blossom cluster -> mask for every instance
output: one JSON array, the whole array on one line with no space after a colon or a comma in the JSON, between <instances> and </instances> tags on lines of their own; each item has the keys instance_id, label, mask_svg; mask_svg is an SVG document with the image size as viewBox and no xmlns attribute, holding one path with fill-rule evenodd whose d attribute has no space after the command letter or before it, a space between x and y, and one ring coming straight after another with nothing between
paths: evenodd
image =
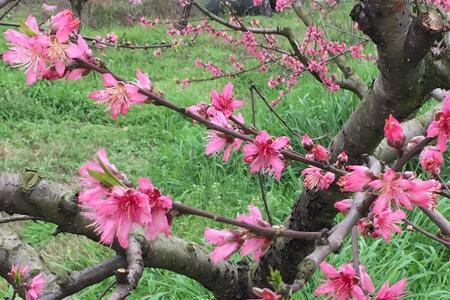
<instances>
[{"instance_id":1,"label":"blossom cluster","mask_svg":"<svg viewBox=\"0 0 450 300\"><path fill-rule=\"evenodd\" d=\"M12 280L13 287L17 289L20 288L25 288L25 300L35 300L39 299L43 289L45 282L43 275L40 273L30 279L28 275L29 271L29 266L21 266L15 263L8 274Z\"/></svg>"},{"instance_id":2,"label":"blossom cluster","mask_svg":"<svg viewBox=\"0 0 450 300\"><path fill-rule=\"evenodd\" d=\"M373 299L376 300L398 300L403 299L407 280L403 279L390 287L389 288L389 283L385 283L379 290L376 296L372 297L367 295L374 293L375 288L370 277L367 273L363 265L359 265L359 277L357 276L357 272L351 264L343 264L340 269L336 270L333 266L323 261L320 265L321 271L326 275L327 279L325 282L316 289L315 294L317 296L327 295L333 299L340 300L350 299L365 300Z\"/></svg>"},{"instance_id":3,"label":"blossom cluster","mask_svg":"<svg viewBox=\"0 0 450 300\"><path fill-rule=\"evenodd\" d=\"M437 197L436 192L440 190L441 184L434 179L425 181L418 179L411 172L398 173L388 167L385 172L378 175L373 174L369 169L363 166L348 166L350 172L339 179L338 183L345 192L360 192L368 190L376 197L371 207L371 217L360 220L358 226L361 232L365 235L370 234L374 237L380 236L390 243L392 232L401 232L401 230L396 224L407 217L401 208L412 210L414 205L425 208L431 208L435 206ZM351 201L345 200L341 202L337 203L335 207L346 213L351 205Z\"/></svg>"},{"instance_id":4,"label":"blossom cluster","mask_svg":"<svg viewBox=\"0 0 450 300\"><path fill-rule=\"evenodd\" d=\"M250 165L250 172L255 173L265 170L270 174L274 175L276 179L280 179L282 173L286 166L286 162L281 152L290 147L290 139L285 136L274 138L269 135L266 131L261 131L256 136L254 141L243 146L244 157L244 161ZM223 128L235 131L240 133L245 122L242 114L234 115L234 110L243 106L245 102L236 100L232 96L233 88L232 83L228 83L224 88L222 93L213 90L211 93L211 104L207 104L203 102L187 108L188 113L197 115L212 122L214 124ZM229 135L217 130L211 129L208 135L208 142L205 152L208 156L224 150L223 160L227 162L232 152L239 149L243 141L240 139Z\"/></svg>"},{"instance_id":5,"label":"blossom cluster","mask_svg":"<svg viewBox=\"0 0 450 300\"><path fill-rule=\"evenodd\" d=\"M160 190L156 188L148 178L138 178L138 188L133 187L128 181L125 175L109 162L105 150L100 148L95 159L87 162L80 169L80 183L83 189L79 194L78 199L86 217L93 220L96 233L100 235L102 243L111 244L116 236L120 245L124 248L128 248L128 235L137 226L143 228L145 237L151 240L161 233L170 234L171 217L169 212L172 207L172 202L171 198L162 194Z\"/></svg>"},{"instance_id":6,"label":"blossom cluster","mask_svg":"<svg viewBox=\"0 0 450 300\"><path fill-rule=\"evenodd\" d=\"M232 254L240 250L240 256L246 256L252 253L253 259L258 260L268 249L272 240L271 238L257 235L247 230L218 230L209 228L205 228L204 235L205 239L210 243L216 245L216 247L210 254L211 260L215 263L229 259ZM272 227L268 223L264 221L258 208L253 205L249 205L249 215L242 214L237 216L237 220L245 223L262 227Z\"/></svg>"},{"instance_id":7,"label":"blossom cluster","mask_svg":"<svg viewBox=\"0 0 450 300\"><path fill-rule=\"evenodd\" d=\"M10 47L8 51L4 53L3 60L12 65L25 69L27 83L31 85L39 79L53 80L65 77L72 80L78 79L89 72L85 69L77 65L73 60L77 58L82 58L88 61L94 61L91 51L81 35L77 38L74 36L79 26L79 20L74 18L72 12L68 10L64 10L50 18L47 31L41 32L36 20L33 16L29 16L25 22L21 24L20 31L9 29L5 31L4 35Z\"/></svg>"},{"instance_id":8,"label":"blossom cluster","mask_svg":"<svg viewBox=\"0 0 450 300\"><path fill-rule=\"evenodd\" d=\"M435 117L427 129L427 137L432 138L437 138L436 146L427 146L420 152L419 160L421 167L426 171L433 176L438 176L440 173L440 169L444 162L443 154L447 149L446 144L450 137L450 95L447 94L444 98L442 105L442 111L438 111L435 115ZM423 136L419 136L413 137L405 146L405 141L406 137L400 124L391 114L385 124L384 131L387 142L390 146L402 151L409 151L412 149L426 138Z\"/></svg>"}]
</instances>

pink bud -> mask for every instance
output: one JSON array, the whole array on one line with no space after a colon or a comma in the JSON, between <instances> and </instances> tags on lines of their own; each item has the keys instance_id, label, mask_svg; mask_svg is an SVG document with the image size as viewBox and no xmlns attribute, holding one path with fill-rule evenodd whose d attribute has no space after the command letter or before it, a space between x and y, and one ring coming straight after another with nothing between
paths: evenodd
<instances>
[{"instance_id":1,"label":"pink bud","mask_svg":"<svg viewBox=\"0 0 450 300\"><path fill-rule=\"evenodd\" d=\"M339 201L334 204L334 207L342 213L347 214L349 211L352 205L353 201L352 199L346 199Z\"/></svg>"},{"instance_id":2,"label":"pink bud","mask_svg":"<svg viewBox=\"0 0 450 300\"><path fill-rule=\"evenodd\" d=\"M430 146L424 148L419 157L420 164L422 168L428 172L433 175L439 175L440 173L440 168L443 163L443 159L441 151L440 151L434 147Z\"/></svg>"},{"instance_id":3,"label":"pink bud","mask_svg":"<svg viewBox=\"0 0 450 300\"><path fill-rule=\"evenodd\" d=\"M309 152L310 151L311 151L314 145L313 141L312 140L309 136L310 135L306 134L302 137L301 143L305 150Z\"/></svg>"},{"instance_id":4,"label":"pink bud","mask_svg":"<svg viewBox=\"0 0 450 300\"><path fill-rule=\"evenodd\" d=\"M324 147L318 144L317 144L313 146L312 152L314 156L314 159L318 161L327 161L328 157L328 150Z\"/></svg>"},{"instance_id":5,"label":"pink bud","mask_svg":"<svg viewBox=\"0 0 450 300\"><path fill-rule=\"evenodd\" d=\"M398 149L401 149L405 140L405 136L403 130L403 129L398 121L390 114L388 119L386 119L384 129L384 133L388 143L391 147Z\"/></svg>"},{"instance_id":6,"label":"pink bud","mask_svg":"<svg viewBox=\"0 0 450 300\"><path fill-rule=\"evenodd\" d=\"M348 161L348 154L347 156L346 152L342 152L342 153L338 155L337 159L339 163L344 164L346 164Z\"/></svg>"}]
</instances>

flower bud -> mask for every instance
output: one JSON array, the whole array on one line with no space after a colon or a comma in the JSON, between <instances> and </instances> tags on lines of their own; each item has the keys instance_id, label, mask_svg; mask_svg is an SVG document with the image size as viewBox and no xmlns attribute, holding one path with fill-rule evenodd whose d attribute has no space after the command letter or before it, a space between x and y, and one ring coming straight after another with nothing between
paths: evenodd
<instances>
[{"instance_id":1,"label":"flower bud","mask_svg":"<svg viewBox=\"0 0 450 300\"><path fill-rule=\"evenodd\" d=\"M424 148L419 157L419 160L421 167L429 173L433 175L439 175L440 173L440 168L444 161L442 155L441 151L440 151L434 147L430 146Z\"/></svg>"},{"instance_id":2,"label":"flower bud","mask_svg":"<svg viewBox=\"0 0 450 300\"><path fill-rule=\"evenodd\" d=\"M313 146L312 152L314 156L314 159L318 161L327 161L328 159L329 152L328 151L326 148L318 144L317 144Z\"/></svg>"},{"instance_id":3,"label":"flower bud","mask_svg":"<svg viewBox=\"0 0 450 300\"><path fill-rule=\"evenodd\" d=\"M301 143L305 150L309 152L310 151L311 151L314 145L313 141L312 140L309 136L310 135L306 134L302 137Z\"/></svg>"},{"instance_id":4,"label":"flower bud","mask_svg":"<svg viewBox=\"0 0 450 300\"><path fill-rule=\"evenodd\" d=\"M346 152L342 152L342 153L338 155L337 159L340 164L346 164L348 161L348 154L347 156Z\"/></svg>"},{"instance_id":5,"label":"flower bud","mask_svg":"<svg viewBox=\"0 0 450 300\"><path fill-rule=\"evenodd\" d=\"M386 118L384 129L384 133L387 140L387 143L392 147L397 149L401 149L403 146L405 140L405 136L403 130L403 129L398 121L391 114L387 120Z\"/></svg>"}]
</instances>

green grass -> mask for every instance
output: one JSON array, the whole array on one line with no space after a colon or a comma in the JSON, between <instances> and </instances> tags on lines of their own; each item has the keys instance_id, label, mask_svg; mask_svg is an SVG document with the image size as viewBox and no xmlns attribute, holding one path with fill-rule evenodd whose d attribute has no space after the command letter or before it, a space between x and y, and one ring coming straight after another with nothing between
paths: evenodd
<instances>
[{"instance_id":1,"label":"green grass","mask_svg":"<svg viewBox=\"0 0 450 300\"><path fill-rule=\"evenodd\" d=\"M0 170L18 171L28 168L38 170L52 180L62 181L75 186L78 167L101 147L106 148L112 162L134 179L140 176L149 176L156 185L176 199L192 205L232 217L245 210L249 203L261 204L257 180L242 161L242 154L233 154L229 163L223 164L219 157L208 158L204 156L205 130L173 112L151 105L133 107L127 116L113 122L103 108L86 98L92 90L102 87L99 75L91 75L78 82L40 82L30 87L25 85L23 72L13 71L2 62L0 66ZM407 299L450 299L450 266L447 249L415 233L405 232L388 245L379 240L360 240L362 260L378 287L386 280L396 281L406 276L409 280ZM231 49L221 43L202 35L194 46L180 47L166 51L161 58L156 58L152 52L106 49L100 55L114 71L124 77L132 78L137 67L149 73L157 89L164 91L167 98L182 106L209 100L209 90L222 88L227 79L191 85L187 90L175 84L177 79L209 76L193 66L197 57L220 64L226 64ZM309 76L305 75L299 84L276 109L294 129L307 132L316 137L323 137L322 144L327 144L352 112L359 100L345 90L330 95ZM51 236L55 226L42 223L26 223L20 233L24 240L37 248L53 270L61 274L73 270L80 270L112 255L110 251L84 239L67 235ZM162 270L147 270L131 299L208 299L212 296L197 283L183 276ZM302 190L299 172L301 165L293 163L284 174L280 183L268 178L266 184L271 210L277 223L283 221L289 214L292 205ZM90 35L103 34L113 31L119 36L126 33L127 39L141 43L168 40L163 29L145 29L141 27L109 27L94 31L85 27L85 33ZM257 73L243 75L235 80L236 95L247 103L242 113L250 120L249 85L255 83L272 100L278 93L266 87L269 74ZM192 217L184 217L174 222L174 235L201 243L204 226L218 226L208 221ZM275 135L286 134L284 129L265 108L261 102L257 104L257 125ZM371 63L355 62L353 65L368 84L377 75ZM90 287L77 295L75 299L94 299L111 281L107 280L99 285ZM340 253L329 258L330 263L340 265L351 260L348 240ZM316 274L310 285L295 296L295 299L314 299L312 293L322 275ZM437 231L420 212L415 211L409 215L411 220L431 231ZM281 26L294 24L292 13L275 16L270 22ZM445 215L450 216L450 206L448 200L442 200L441 208ZM297 22L294 26L299 35L304 29ZM343 9L336 18L348 20ZM299 140L292 136L294 148L299 149ZM6 285L0 284L0 296L5 293ZM6 46L0 41L0 53ZM245 64L250 66L256 62L251 61ZM237 56L242 57L243 53L238 51ZM442 176L448 177L448 169Z\"/></svg>"}]
</instances>

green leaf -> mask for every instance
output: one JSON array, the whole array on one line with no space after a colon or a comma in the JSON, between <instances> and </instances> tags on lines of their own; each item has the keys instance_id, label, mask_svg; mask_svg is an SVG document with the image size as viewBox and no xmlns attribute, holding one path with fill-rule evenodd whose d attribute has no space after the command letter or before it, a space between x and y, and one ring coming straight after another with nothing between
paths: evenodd
<instances>
[{"instance_id":1,"label":"green leaf","mask_svg":"<svg viewBox=\"0 0 450 300\"><path fill-rule=\"evenodd\" d=\"M92 177L96 179L103 185L108 187L112 187L116 185L121 185L121 183L117 181L117 178L112 178L106 174L101 172L89 169L88 170L88 174Z\"/></svg>"},{"instance_id":2,"label":"green leaf","mask_svg":"<svg viewBox=\"0 0 450 300\"><path fill-rule=\"evenodd\" d=\"M98 159L99 163L102 168L107 176L111 178L111 180L117 183L114 185L119 185L125 187L126 187L111 171L102 161L99 157Z\"/></svg>"},{"instance_id":3,"label":"green leaf","mask_svg":"<svg viewBox=\"0 0 450 300\"><path fill-rule=\"evenodd\" d=\"M19 30L23 33L30 37L36 36L36 33L25 23L27 22L21 21L20 23Z\"/></svg>"}]
</instances>

